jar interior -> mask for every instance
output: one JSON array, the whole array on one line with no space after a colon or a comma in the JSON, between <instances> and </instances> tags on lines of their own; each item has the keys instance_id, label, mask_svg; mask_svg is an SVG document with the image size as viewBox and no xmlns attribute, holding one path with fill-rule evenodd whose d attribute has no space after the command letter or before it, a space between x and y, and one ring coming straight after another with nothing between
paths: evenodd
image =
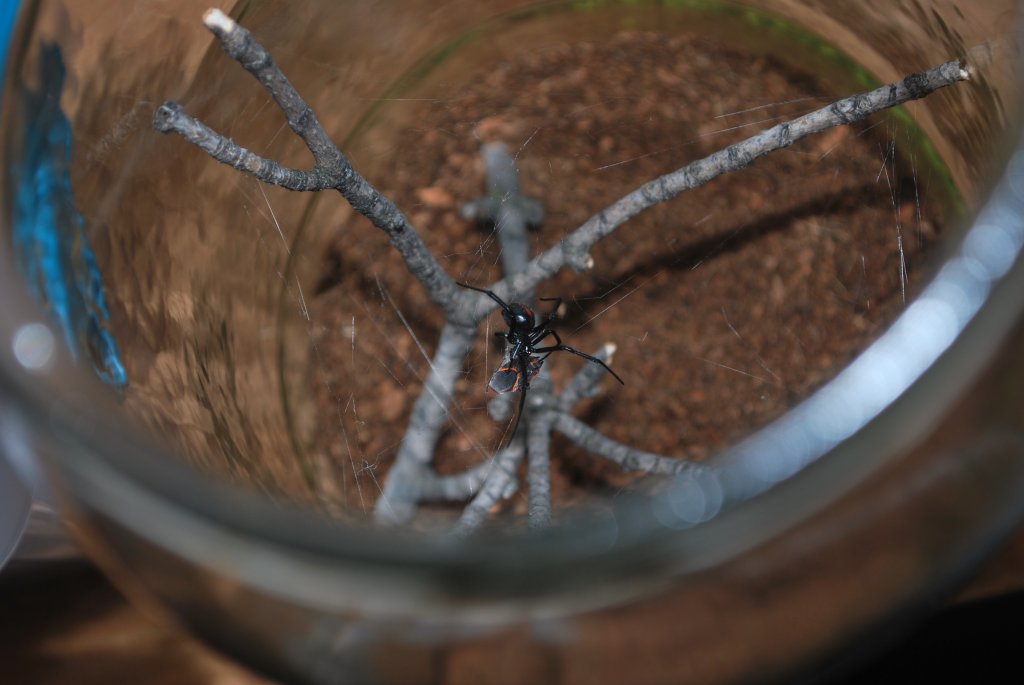
<instances>
[{"instance_id":1,"label":"jar interior","mask_svg":"<svg viewBox=\"0 0 1024 685\"><path fill-rule=\"evenodd\" d=\"M535 295L565 300L557 328L567 344L591 355L611 341L623 387L608 378L574 409L581 420L620 443L700 464L766 425L821 388L905 310L986 198L989 184L1005 163L1006 140L1018 118L1015 72L1005 53L1014 17L1010 1L965 9L940 1L882 8L854 2L669 2L475 3L239 2L231 14L264 45L359 171L400 205L451 277L485 289L505 276L497 227L462 217L461 207L486 193L482 144L503 142L515 160L524 196L542 203L546 220L526 236L533 258L613 200L648 180L793 116L966 54L973 78L900 109L808 139L639 216L595 248L592 271L557 273ZM27 28L6 92L4 207L15 207L3 245L55 319L83 369L104 381L129 420L139 422L205 475L346 521L370 520L430 366L444 320L382 234L333 193L301 194L266 185L215 162L182 140L151 129L152 112L166 98L260 156L293 168L309 168L309 154L260 85L227 57L201 25L202 7L188 1L169 18L124 1L94 14L72 3L41 2L22 21ZM514 418L492 419L488 386L505 352L493 335L508 328L492 314L466 359L436 451L435 469L442 475L459 474L491 459L506 440ZM557 509L606 508L624 493L647 494L665 479L629 473L557 437L551 444L551 487ZM562 389L587 361L560 352L544 362L544 377ZM422 507L418 527L448 528L464 510L465 500ZM495 525L522 528L528 503L525 486L494 514Z\"/></svg>"}]
</instances>

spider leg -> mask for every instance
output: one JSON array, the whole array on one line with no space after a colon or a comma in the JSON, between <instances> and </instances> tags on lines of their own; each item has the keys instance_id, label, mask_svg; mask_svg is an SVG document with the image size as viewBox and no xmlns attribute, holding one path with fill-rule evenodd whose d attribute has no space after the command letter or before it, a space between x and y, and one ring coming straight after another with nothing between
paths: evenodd
<instances>
[{"instance_id":1,"label":"spider leg","mask_svg":"<svg viewBox=\"0 0 1024 685\"><path fill-rule=\"evenodd\" d=\"M523 385L520 390L520 399L518 407L518 411L515 425L510 436L510 441L515 435L519 424L522 417L525 406L525 401L528 388L528 385Z\"/></svg>"},{"instance_id":2,"label":"spider leg","mask_svg":"<svg viewBox=\"0 0 1024 685\"><path fill-rule=\"evenodd\" d=\"M555 330L548 327L546 323L536 328L541 329L536 331L536 335L532 335L530 342L532 346L536 345L549 336L554 336L558 345L562 345L562 340Z\"/></svg>"},{"instance_id":3,"label":"spider leg","mask_svg":"<svg viewBox=\"0 0 1024 685\"><path fill-rule=\"evenodd\" d=\"M554 331L548 327L547 321L546 323L536 326L530 333L529 338L530 346L535 345L545 338L554 333Z\"/></svg>"},{"instance_id":4,"label":"spider leg","mask_svg":"<svg viewBox=\"0 0 1024 685\"><path fill-rule=\"evenodd\" d=\"M516 359L519 372L519 388L520 398L516 418L507 442L504 446L506 447L511 443L515 436L522 416L525 405L526 393L529 387L529 381L525 359L521 356Z\"/></svg>"},{"instance_id":5,"label":"spider leg","mask_svg":"<svg viewBox=\"0 0 1024 685\"><path fill-rule=\"evenodd\" d=\"M559 336L554 331L550 331L555 337L559 344L541 348L536 348L532 351L537 354L550 353L556 351L564 351L569 352L601 366L606 370L624 386L624 382L605 362L598 358L561 343Z\"/></svg>"},{"instance_id":6,"label":"spider leg","mask_svg":"<svg viewBox=\"0 0 1024 685\"><path fill-rule=\"evenodd\" d=\"M547 323L557 319L557 313L564 299L560 297L555 297L553 298L539 298L540 301L549 302L553 302L555 303L547 317Z\"/></svg>"},{"instance_id":7,"label":"spider leg","mask_svg":"<svg viewBox=\"0 0 1024 685\"><path fill-rule=\"evenodd\" d=\"M474 286L466 283L456 282L456 285L465 288L477 291L485 294L500 306L503 311L510 311L509 305L494 293L492 291Z\"/></svg>"}]
</instances>

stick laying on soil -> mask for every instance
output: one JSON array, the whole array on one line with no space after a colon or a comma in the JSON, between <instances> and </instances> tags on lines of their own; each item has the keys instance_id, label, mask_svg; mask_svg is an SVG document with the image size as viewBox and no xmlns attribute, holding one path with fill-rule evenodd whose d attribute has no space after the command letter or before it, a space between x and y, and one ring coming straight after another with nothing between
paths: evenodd
<instances>
[{"instance_id":1,"label":"stick laying on soil","mask_svg":"<svg viewBox=\"0 0 1024 685\"><path fill-rule=\"evenodd\" d=\"M527 431L489 461L454 476L439 476L433 468L436 446L448 417L451 395L478 326L496 306L485 294L461 290L435 259L405 215L352 167L349 161L328 136L313 111L250 32L218 10L208 10L203 21L227 52L259 81L285 115L292 130L304 141L315 159L311 171L287 168L245 149L184 112L178 103L167 102L155 112L154 127L160 132L177 133L215 159L264 182L299 191L337 190L358 211L384 232L435 303L442 309L447 319L429 373L375 511L378 521L397 524L412 518L420 501L472 499L455 530L465 534L482 524L492 507L517 489L517 469L525 457L529 456L530 524L535 527L546 526L551 517L548 452L551 431L561 432L580 447L618 463L623 469L675 475L705 468L679 459L640 451L611 440L569 414L579 399L591 395L603 373L596 365L587 365L558 397L542 381L527 406ZM646 183L602 209L558 243L527 262L524 222L507 236L515 255L506 254L506 277L489 288L505 301L527 301L535 287L567 266L581 271L593 267L591 248L639 213L726 173L742 169L763 155L786 147L806 136L856 121L970 78L965 61L959 58L872 91L839 100L823 108L774 127ZM509 211L515 207L495 201L481 201L471 207L472 211ZM538 222L541 215L539 208L524 202L520 208ZM609 360L614 347L608 344L596 356Z\"/></svg>"}]
</instances>

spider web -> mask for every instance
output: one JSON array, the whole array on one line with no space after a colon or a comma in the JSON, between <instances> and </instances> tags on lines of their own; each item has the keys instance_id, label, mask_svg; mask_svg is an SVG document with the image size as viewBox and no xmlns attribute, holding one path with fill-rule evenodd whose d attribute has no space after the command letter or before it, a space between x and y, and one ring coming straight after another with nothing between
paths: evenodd
<instances>
[{"instance_id":1,"label":"spider web","mask_svg":"<svg viewBox=\"0 0 1024 685\"><path fill-rule=\"evenodd\" d=\"M82 202L92 222L145 227L129 245L98 243L113 301L136 319L118 327L130 380L125 407L182 448L203 471L347 519L364 519L374 510L430 368L444 319L381 233L332 194L302 195L259 184L173 141L152 154L180 156L142 172L127 159L137 100L128 102L116 137L109 122L85 122L96 146L75 188L114 187L118 197L148 198L150 202ZM605 378L598 396L579 403L574 415L617 442L684 459L702 461L777 417L826 381L900 313L930 269L930 256L954 214L954 194L906 119L888 117L828 131L643 214L597 245L588 273L562 272L539 286L534 296L565 298L557 330L567 345L591 354L610 341L618 347L612 365L627 385ZM481 145L501 142L514 160L523 196L543 204L545 220L525 235L530 257L557 243L602 207L643 182L840 96L863 90L848 70L813 53L801 54L786 37L741 22L652 9L629 31L620 30L622 8L580 14L571 9L495 24L441 49L396 83L347 86L360 72L331 53L330 23L305 20L337 9L312 2L300 17L283 10L253 9L253 23L309 33L302 42L269 39L266 45L359 170L402 208L451 278L485 288L504 277L501 226L465 218L462 207L487 192ZM491 461L515 422L515 402L488 389L497 369L508 363L496 312L483 324L450 399L426 394L446 411L433 465L440 474L457 474ZM295 167L308 166L308 155L264 92L213 46L185 103L211 125L259 154ZM554 439L550 487L558 502L601 501L644 486L641 478ZM587 362L570 354L546 359L540 377L558 390ZM427 515L449 523L463 508L462 502L430 508ZM102 90L82 95L82 102L121 101ZM513 517L526 507L520 492L502 510Z\"/></svg>"},{"instance_id":2,"label":"spider web","mask_svg":"<svg viewBox=\"0 0 1024 685\"><path fill-rule=\"evenodd\" d=\"M608 340L619 345L615 366L628 381L582 407L583 418L615 439L646 450L701 460L772 419L826 381L900 311L927 270L927 254L943 226L942 202L925 203L937 172L919 163L912 131L889 119L838 130L646 214L597 249L593 273L561 273L537 294L566 297L566 319L557 327L571 345L591 352ZM615 34L605 43L555 43L540 53L506 55L455 80L424 81L410 97L381 102L372 125L348 147L354 160L403 206L454 278L484 287L502 278L499 229L460 218L460 206L482 195L485 183L479 145L500 140L512 151L526 196L543 201L547 220L528 236L533 254L557 241L610 199L653 177L774 123L803 113L842 93L804 73L765 58L751 67L748 53L693 35ZM313 301L312 341L320 359L311 380L328 388L332 409L317 421L330 463L349 466L334 477L356 488L346 507L366 511L387 467L413 401L421 389L442 320L383 240L370 241L365 221L319 203L311 221L342 228L329 247L332 277L321 281ZM454 474L491 457L516 420L508 411L502 424L487 413L488 386L509 358L492 334L505 326L495 313L466 364L437 453L437 469ZM572 499L585 492L619 492L637 479L556 441L555 494ZM582 361L554 357L544 364L557 386L564 383ZM690 65L710 60L721 69L709 77Z\"/></svg>"}]
</instances>

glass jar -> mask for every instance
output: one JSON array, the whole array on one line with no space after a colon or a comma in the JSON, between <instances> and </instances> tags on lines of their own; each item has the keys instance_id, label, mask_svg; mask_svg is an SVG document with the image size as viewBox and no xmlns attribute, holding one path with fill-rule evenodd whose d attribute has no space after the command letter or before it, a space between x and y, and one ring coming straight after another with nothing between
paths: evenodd
<instances>
[{"instance_id":1,"label":"glass jar","mask_svg":"<svg viewBox=\"0 0 1024 685\"><path fill-rule=\"evenodd\" d=\"M762 60L803 59L830 79L884 83L963 55L972 69L972 80L907 107L970 221L947 229L932 277L884 334L817 391L708 461L709 470L646 495L599 502L541 532L525 533L515 521L468 538L374 525L357 516L333 515L316 490L329 475L308 449L318 416L309 379L327 377L307 303L324 273L322 257L351 213L326 198L265 188L150 127L155 108L167 98L266 157L303 168L306 153L254 82L224 55L199 21L205 6L189 2L107 2L101 10L71 2L43 0L22 7L7 71L3 116L2 371L3 414L25 449L49 467L77 539L128 593L159 604L213 645L268 673L312 682L466 680L560 682L731 682L817 669L886 621L906 620L938 602L1024 514L1019 346L1024 228L1019 126L1016 4L1008 1L967 9L943 0L878 7L859 2L585 3L537 7L522 2L242 3L224 8L263 43L358 166L387 191L400 184L394 165L393 131L413 129L424 114L415 103L451 97L475 72L563 42L605 45L623 28L646 35L697 26L720 40L730 37ZM357 379L349 375L329 392L342 421ZM431 305L421 297L386 305L412 317ZM415 345L395 354L419 362Z\"/></svg>"}]
</instances>

